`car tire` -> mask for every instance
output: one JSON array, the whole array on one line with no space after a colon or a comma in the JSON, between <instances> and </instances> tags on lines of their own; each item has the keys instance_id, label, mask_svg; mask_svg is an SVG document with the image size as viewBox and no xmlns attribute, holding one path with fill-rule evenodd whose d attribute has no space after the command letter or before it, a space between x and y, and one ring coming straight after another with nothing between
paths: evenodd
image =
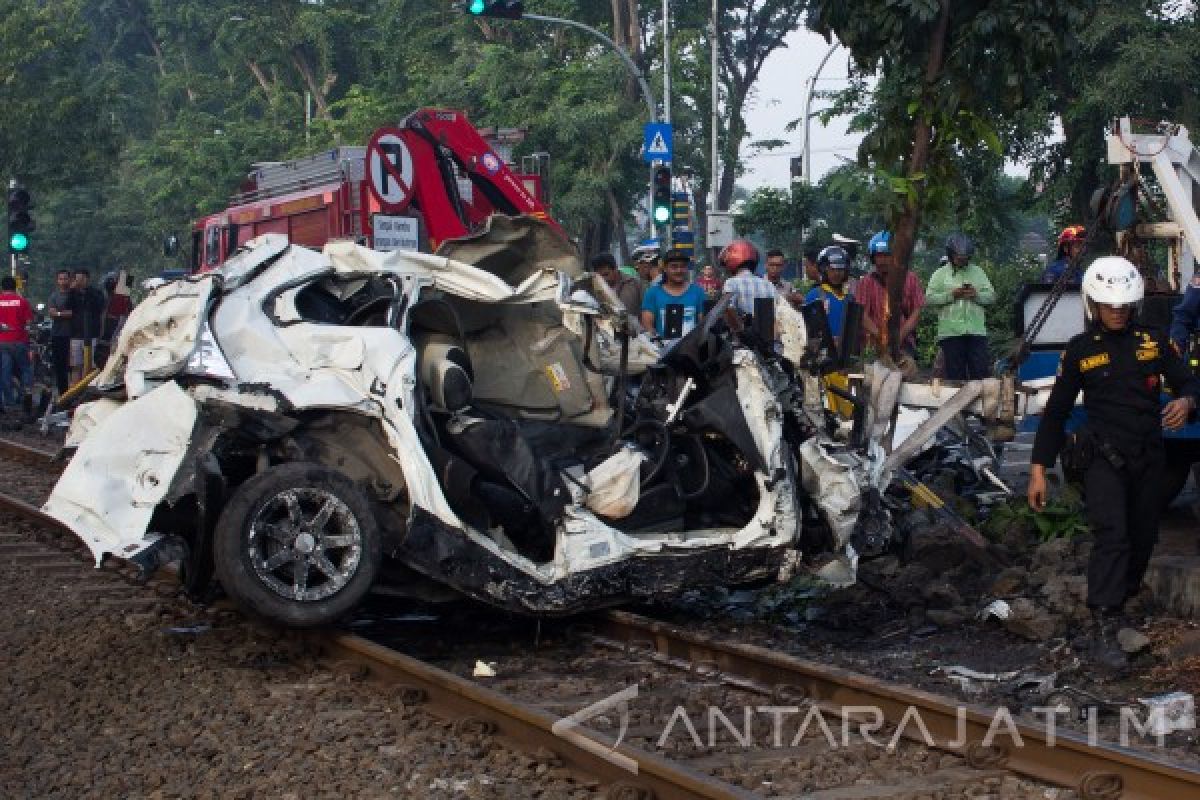
<instances>
[{"instance_id":1,"label":"car tire","mask_svg":"<svg viewBox=\"0 0 1200 800\"><path fill-rule=\"evenodd\" d=\"M244 610L286 627L307 628L329 624L353 609L367 593L378 575L382 558L381 536L369 499L341 472L313 463L289 463L270 468L244 482L233 493L221 513L214 536L215 571L224 589Z\"/></svg>"}]
</instances>

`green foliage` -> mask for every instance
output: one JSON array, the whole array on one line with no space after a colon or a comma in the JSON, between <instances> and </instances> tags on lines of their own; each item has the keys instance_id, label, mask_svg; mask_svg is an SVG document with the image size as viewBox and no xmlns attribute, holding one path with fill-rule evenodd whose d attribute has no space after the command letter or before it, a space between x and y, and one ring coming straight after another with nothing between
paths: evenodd
<instances>
[{"instance_id":1,"label":"green foliage","mask_svg":"<svg viewBox=\"0 0 1200 800\"><path fill-rule=\"evenodd\" d=\"M1138 2L1097 1L1076 27L1078 47L1056 78L1031 105L1031 112L1057 115L1066 139L1051 135L1049 124L1045 126L1045 135L1030 142L1021 155L1031 160L1031 179L1047 187L1041 198L1059 225L1083 222L1092 189L1112 182L1115 170L1107 165L1101 137L1113 119L1123 116L1179 122L1195 131L1200 122L1200 64L1194 56L1200 47L1200 20L1195 4L1183 4L1170 0L1142 0Z\"/></svg>"},{"instance_id":2,"label":"green foliage","mask_svg":"<svg viewBox=\"0 0 1200 800\"><path fill-rule=\"evenodd\" d=\"M1066 486L1051 494L1042 512L1033 511L1024 497L1014 496L1004 503L996 505L983 525L982 532L992 540L1000 540L1008 537L1014 529L1031 532L1042 542L1057 538L1071 538L1088 532L1089 528L1084 515L1084 506L1081 494L1075 487Z\"/></svg>"},{"instance_id":3,"label":"green foliage","mask_svg":"<svg viewBox=\"0 0 1200 800\"><path fill-rule=\"evenodd\" d=\"M862 241L864 245L874 233L884 228L885 210L889 200L887 187L880 182L875 174L848 163L828 173L818 183L813 213L813 222L806 245L820 247L831 243L833 233Z\"/></svg>"},{"instance_id":4,"label":"green foliage","mask_svg":"<svg viewBox=\"0 0 1200 800\"><path fill-rule=\"evenodd\" d=\"M794 182L790 189L760 188L753 191L734 220L739 235L761 234L768 248L779 248L792 257L798 256L801 250L804 230L810 223L817 192L814 188Z\"/></svg>"},{"instance_id":5,"label":"green foliage","mask_svg":"<svg viewBox=\"0 0 1200 800\"><path fill-rule=\"evenodd\" d=\"M899 261L907 265L922 212L949 213L970 187L967 165L980 160L998 172L1003 157L1040 131L1025 118L1029 108L1052 81L1059 63L1074 47L1071 35L1092 3L1056 1L1035 4L1013 0L985 3L951 3L947 0L868 0L851 4L829 0L813 2L809 25L828 36L836 36L849 51L860 75L834 104L837 111L854 113L851 127L866 134L859 149L859 165L883 175L892 195L885 212L896 235ZM875 73L879 76L873 90L868 90L863 76Z\"/></svg>"},{"instance_id":6,"label":"green foliage","mask_svg":"<svg viewBox=\"0 0 1200 800\"><path fill-rule=\"evenodd\" d=\"M144 276L169 265L159 251L162 235L174 233L187 243L191 220L224 206L255 162L282 160L341 145L364 144L371 131L425 105L464 109L476 124L528 129L515 155L550 153L550 172L546 182L553 213L573 235L607 244L610 230L632 221L632 210L645 196L647 172L638 155L645 105L624 67L608 49L580 31L533 21L514 22L466 17L459 4L438 0L108 0L0 0L0 99L11 112L0 119L0 163L29 186L37 199L39 228L31 245L35 273L81 263L99 271L123 265ZM796 26L805 6L784 0L734 0L723 3L720 48L724 111L720 132L726 167L722 190L731 194L745 136L744 109L765 59ZM676 170L702 198L710 179L708 6L674 3L671 41ZM540 0L536 12L580 21L608 32L631 53L662 99L659 3Z\"/></svg>"}]
</instances>

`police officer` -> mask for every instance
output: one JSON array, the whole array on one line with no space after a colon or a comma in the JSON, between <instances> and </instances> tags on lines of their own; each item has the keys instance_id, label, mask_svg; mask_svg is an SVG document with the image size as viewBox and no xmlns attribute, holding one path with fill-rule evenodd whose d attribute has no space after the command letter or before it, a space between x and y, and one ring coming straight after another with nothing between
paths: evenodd
<instances>
[{"instance_id":1,"label":"police officer","mask_svg":"<svg viewBox=\"0 0 1200 800\"><path fill-rule=\"evenodd\" d=\"M1133 323L1131 318L1144 293L1143 280L1135 266L1120 256L1099 257L1086 271L1082 284L1088 328L1068 342L1035 439L1027 498L1035 512L1044 508L1046 497L1045 469L1053 464L1065 440L1064 424L1081 389L1088 422L1076 436L1071 458L1083 469L1087 516L1094 539L1087 569L1088 589L1087 602L1093 613L1092 656L1105 667L1118 668L1128 663L1114 636L1124 602L1139 591L1157 537L1160 508L1159 485L1165 464L1161 430L1181 427L1196 408L1200 386L1160 333ZM1163 408L1160 403L1162 376L1177 396Z\"/></svg>"}]
</instances>

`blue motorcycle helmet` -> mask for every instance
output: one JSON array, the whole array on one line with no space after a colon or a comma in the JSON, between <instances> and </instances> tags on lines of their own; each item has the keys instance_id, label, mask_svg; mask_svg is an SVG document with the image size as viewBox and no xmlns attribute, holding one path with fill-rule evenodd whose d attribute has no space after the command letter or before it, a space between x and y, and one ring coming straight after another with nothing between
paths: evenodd
<instances>
[{"instance_id":1,"label":"blue motorcycle helmet","mask_svg":"<svg viewBox=\"0 0 1200 800\"><path fill-rule=\"evenodd\" d=\"M872 261L876 254L891 254L891 232L885 230L877 233L870 239L867 250L868 256Z\"/></svg>"}]
</instances>

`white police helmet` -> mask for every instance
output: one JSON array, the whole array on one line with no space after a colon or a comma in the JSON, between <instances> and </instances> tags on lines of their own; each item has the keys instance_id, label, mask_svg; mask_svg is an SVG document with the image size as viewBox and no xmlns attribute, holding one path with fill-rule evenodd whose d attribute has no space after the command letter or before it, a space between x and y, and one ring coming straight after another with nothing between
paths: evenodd
<instances>
[{"instance_id":1,"label":"white police helmet","mask_svg":"<svg viewBox=\"0 0 1200 800\"><path fill-rule=\"evenodd\" d=\"M1141 302L1144 296L1144 281L1136 267L1126 258L1119 256L1105 256L1095 260L1087 269L1082 280L1082 291L1088 302L1085 305L1085 314L1089 320L1094 319L1093 303L1119 306L1123 305L1134 306Z\"/></svg>"}]
</instances>

